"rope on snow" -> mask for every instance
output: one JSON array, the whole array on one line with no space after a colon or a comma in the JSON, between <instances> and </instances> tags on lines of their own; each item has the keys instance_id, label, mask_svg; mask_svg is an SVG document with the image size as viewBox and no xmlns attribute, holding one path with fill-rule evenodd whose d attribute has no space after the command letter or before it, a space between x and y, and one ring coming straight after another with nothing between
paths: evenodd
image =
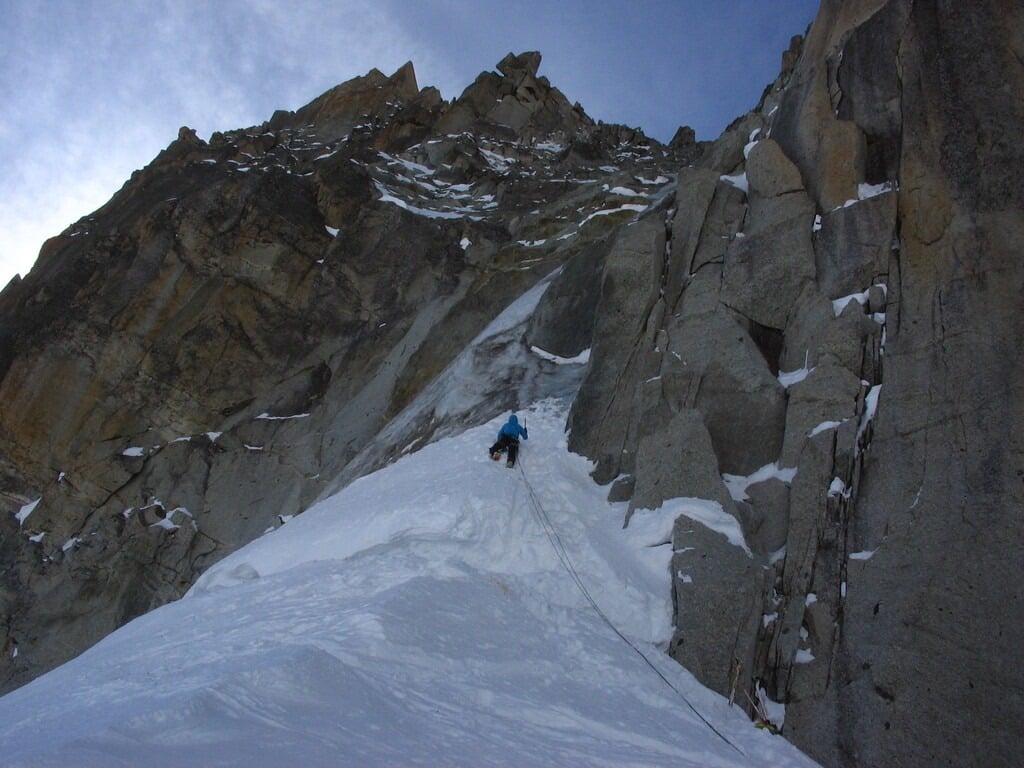
<instances>
[{"instance_id":1,"label":"rope on snow","mask_svg":"<svg viewBox=\"0 0 1024 768\"><path fill-rule=\"evenodd\" d=\"M517 465L527 490L527 496L535 517L543 530L563 567L572 579L583 596L603 622L649 666L667 686L674 691L697 717L724 742L746 758L746 753L717 729L689 700L678 687L667 678L638 646L619 630L597 603L584 584L567 551L562 540L547 514L526 474L520 453Z\"/></svg>"}]
</instances>

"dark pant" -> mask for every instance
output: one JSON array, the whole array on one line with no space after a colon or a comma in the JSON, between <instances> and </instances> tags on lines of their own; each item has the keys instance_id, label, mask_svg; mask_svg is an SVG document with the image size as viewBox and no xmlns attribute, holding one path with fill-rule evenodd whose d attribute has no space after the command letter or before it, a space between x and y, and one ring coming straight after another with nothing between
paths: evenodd
<instances>
[{"instance_id":1,"label":"dark pant","mask_svg":"<svg viewBox=\"0 0 1024 768\"><path fill-rule=\"evenodd\" d=\"M491 454L502 452L508 450L508 460L514 464L517 457L519 445L519 441L515 438L505 435L501 435L496 443L489 449Z\"/></svg>"}]
</instances>

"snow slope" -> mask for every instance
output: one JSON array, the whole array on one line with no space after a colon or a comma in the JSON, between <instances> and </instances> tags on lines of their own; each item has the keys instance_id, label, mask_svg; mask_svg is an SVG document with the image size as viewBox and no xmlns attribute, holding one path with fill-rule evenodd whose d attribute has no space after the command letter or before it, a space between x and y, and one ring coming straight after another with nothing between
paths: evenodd
<instances>
[{"instance_id":1,"label":"snow slope","mask_svg":"<svg viewBox=\"0 0 1024 768\"><path fill-rule=\"evenodd\" d=\"M184 599L138 618L71 662L0 699L0 766L674 766L814 766L783 739L754 728L742 713L700 685L660 651L670 635L669 572L671 516L663 512L639 512L623 531L624 505L609 504L589 477L590 463L566 450L564 405L547 400L520 414L531 432L522 452L522 471L490 461L485 452L504 417L433 444L357 482L212 567ZM589 593L605 613L679 691L674 691L598 616L561 563L537 516L538 505L547 514ZM731 745L693 714L679 692L721 732Z\"/></svg>"}]
</instances>

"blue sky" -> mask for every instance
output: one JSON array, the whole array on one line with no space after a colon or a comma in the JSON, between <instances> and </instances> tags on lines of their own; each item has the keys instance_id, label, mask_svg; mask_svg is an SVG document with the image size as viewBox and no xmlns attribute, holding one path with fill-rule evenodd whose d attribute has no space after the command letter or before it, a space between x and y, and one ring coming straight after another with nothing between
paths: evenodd
<instances>
[{"instance_id":1,"label":"blue sky","mask_svg":"<svg viewBox=\"0 0 1024 768\"><path fill-rule=\"evenodd\" d=\"M277 109L296 109L334 85L375 67L389 74L412 59L420 86L436 85L446 99L456 97L481 71L491 69L509 51L539 50L544 56L540 72L596 119L641 127L651 136L667 142L680 124L692 125L701 139L714 139L731 120L749 110L778 71L781 55L792 35L803 33L817 10L818 0L703 0L562 0L555 2L500 0L55 0L0 0L0 216L0 288L16 272L26 273L44 240L105 203L134 170L145 165L188 124L205 139L214 131L260 124Z\"/></svg>"}]
</instances>

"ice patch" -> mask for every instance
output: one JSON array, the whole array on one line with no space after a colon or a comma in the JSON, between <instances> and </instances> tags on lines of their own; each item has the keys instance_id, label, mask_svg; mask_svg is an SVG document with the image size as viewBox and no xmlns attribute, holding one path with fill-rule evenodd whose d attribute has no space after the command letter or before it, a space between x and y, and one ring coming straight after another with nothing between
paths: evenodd
<instances>
[{"instance_id":1,"label":"ice patch","mask_svg":"<svg viewBox=\"0 0 1024 768\"><path fill-rule=\"evenodd\" d=\"M468 211L457 212L455 211L441 211L423 208L413 205L392 194L384 185L377 181L374 182L377 191L381 194L380 201L393 204L413 214L429 218L442 219L458 219L466 217Z\"/></svg>"},{"instance_id":2,"label":"ice patch","mask_svg":"<svg viewBox=\"0 0 1024 768\"><path fill-rule=\"evenodd\" d=\"M383 158L389 165L399 165L416 176L432 176L436 171L424 165L399 157L390 155L384 152L378 152L379 156Z\"/></svg>"},{"instance_id":3,"label":"ice patch","mask_svg":"<svg viewBox=\"0 0 1024 768\"><path fill-rule=\"evenodd\" d=\"M873 185L864 183L858 184L858 196L859 200L865 200L888 192L897 190L899 188L898 181L892 180Z\"/></svg>"},{"instance_id":4,"label":"ice patch","mask_svg":"<svg viewBox=\"0 0 1024 768\"><path fill-rule=\"evenodd\" d=\"M504 156L478 145L478 150L493 170L500 173L504 173L508 171L510 167L516 163L516 159Z\"/></svg>"},{"instance_id":5,"label":"ice patch","mask_svg":"<svg viewBox=\"0 0 1024 768\"><path fill-rule=\"evenodd\" d=\"M551 141L544 141L536 143L535 147L536 150L557 154L563 152L565 149L564 145Z\"/></svg>"},{"instance_id":6,"label":"ice patch","mask_svg":"<svg viewBox=\"0 0 1024 768\"><path fill-rule=\"evenodd\" d=\"M827 494L828 498L849 498L850 494L844 481L838 477L834 477L831 483Z\"/></svg>"},{"instance_id":7,"label":"ice patch","mask_svg":"<svg viewBox=\"0 0 1024 768\"><path fill-rule=\"evenodd\" d=\"M806 379L816 368L808 366L809 355L809 351L805 351L805 364L799 369L787 372L780 371L777 378L781 385L786 389Z\"/></svg>"},{"instance_id":8,"label":"ice patch","mask_svg":"<svg viewBox=\"0 0 1024 768\"><path fill-rule=\"evenodd\" d=\"M785 704L776 702L771 699L763 688L759 681L756 685L755 693L759 706L767 721L780 730L784 726L786 709Z\"/></svg>"},{"instance_id":9,"label":"ice patch","mask_svg":"<svg viewBox=\"0 0 1024 768\"><path fill-rule=\"evenodd\" d=\"M609 194L624 197L645 197L644 193L638 192L622 186L618 186L607 190Z\"/></svg>"},{"instance_id":10,"label":"ice patch","mask_svg":"<svg viewBox=\"0 0 1024 768\"><path fill-rule=\"evenodd\" d=\"M835 317L839 317L848 304L852 301L855 301L863 307L867 304L869 297L870 289L864 291L839 298L832 301L833 310ZM887 295L887 285L880 283L871 287L882 289L883 294ZM880 322L884 324L884 313L875 313L883 315Z\"/></svg>"},{"instance_id":11,"label":"ice patch","mask_svg":"<svg viewBox=\"0 0 1024 768\"><path fill-rule=\"evenodd\" d=\"M841 205L831 210L837 210L854 205L864 200L892 191L898 190L899 186L898 181L894 180L873 185L864 183L858 183L858 198L847 200Z\"/></svg>"},{"instance_id":12,"label":"ice patch","mask_svg":"<svg viewBox=\"0 0 1024 768\"><path fill-rule=\"evenodd\" d=\"M591 350L589 348L570 358L562 357L553 354L535 346L531 346L530 349L533 353L544 359L559 365L575 365L588 363Z\"/></svg>"},{"instance_id":13,"label":"ice patch","mask_svg":"<svg viewBox=\"0 0 1024 768\"><path fill-rule=\"evenodd\" d=\"M816 659L810 649L798 649L794 655L793 664L807 664L812 662Z\"/></svg>"},{"instance_id":14,"label":"ice patch","mask_svg":"<svg viewBox=\"0 0 1024 768\"><path fill-rule=\"evenodd\" d=\"M737 501L748 501L747 489L752 485L774 478L786 484L790 484L797 473L797 468L779 468L777 461L760 468L750 475L746 476L741 476L729 474L722 474L723 480L732 498Z\"/></svg>"},{"instance_id":15,"label":"ice patch","mask_svg":"<svg viewBox=\"0 0 1024 768\"><path fill-rule=\"evenodd\" d=\"M625 204L615 208L599 210L590 214L579 223L578 228L582 228L585 224L596 217L610 215L626 211L640 212L645 210L648 206L644 204Z\"/></svg>"},{"instance_id":16,"label":"ice patch","mask_svg":"<svg viewBox=\"0 0 1024 768\"><path fill-rule=\"evenodd\" d=\"M807 433L807 437L813 437L826 431L829 431L834 429L841 425L844 421L837 421L829 420L821 423L814 427L811 431Z\"/></svg>"},{"instance_id":17,"label":"ice patch","mask_svg":"<svg viewBox=\"0 0 1024 768\"><path fill-rule=\"evenodd\" d=\"M749 193L749 184L746 173L743 172L735 175L723 175L719 177L721 181L738 189L747 194Z\"/></svg>"},{"instance_id":18,"label":"ice patch","mask_svg":"<svg viewBox=\"0 0 1024 768\"><path fill-rule=\"evenodd\" d=\"M815 369L812 367L810 368L804 367L793 371L785 372L780 371L778 375L778 379L781 385L787 389L795 384L804 380Z\"/></svg>"},{"instance_id":19,"label":"ice patch","mask_svg":"<svg viewBox=\"0 0 1024 768\"><path fill-rule=\"evenodd\" d=\"M720 503L710 500L688 497L683 497L665 501L660 509L674 517L682 515L703 525L713 531L726 537L729 543L742 549L747 555L752 557L752 553L745 541L738 521L731 515L724 511Z\"/></svg>"},{"instance_id":20,"label":"ice patch","mask_svg":"<svg viewBox=\"0 0 1024 768\"><path fill-rule=\"evenodd\" d=\"M171 531L179 529L181 526L173 521L175 514L180 512L185 516L191 519L192 515L187 508L179 506L167 512L165 516L149 526L156 527ZM193 519L192 526L197 527Z\"/></svg>"},{"instance_id":21,"label":"ice patch","mask_svg":"<svg viewBox=\"0 0 1024 768\"><path fill-rule=\"evenodd\" d=\"M857 438L858 452L859 452L862 438L866 432L877 411L882 384L878 384L871 387L865 397L865 410L858 428Z\"/></svg>"},{"instance_id":22,"label":"ice patch","mask_svg":"<svg viewBox=\"0 0 1024 768\"><path fill-rule=\"evenodd\" d=\"M21 507L14 515L20 526L24 524L25 521L41 501L41 497Z\"/></svg>"}]
</instances>

